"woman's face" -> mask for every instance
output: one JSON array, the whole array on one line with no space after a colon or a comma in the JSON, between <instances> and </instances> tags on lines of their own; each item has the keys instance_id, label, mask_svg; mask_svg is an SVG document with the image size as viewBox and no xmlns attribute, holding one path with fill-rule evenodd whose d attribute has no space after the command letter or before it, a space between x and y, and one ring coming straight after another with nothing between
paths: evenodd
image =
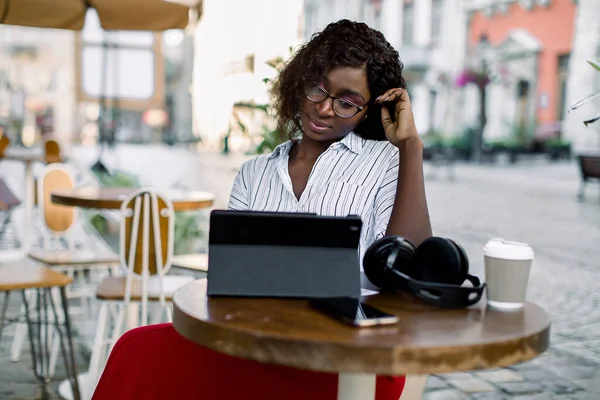
<instances>
[{"instance_id":1,"label":"woman's face","mask_svg":"<svg viewBox=\"0 0 600 400\"><path fill-rule=\"evenodd\" d=\"M333 141L341 139L355 128L363 119L367 112L367 105L370 99L370 93L365 70L361 68L341 67L333 69L319 82L315 82L320 86L312 91L317 94L311 98L319 100L323 97L327 98L319 102L312 101L305 95L301 106L301 122L304 135L315 141ZM350 118L343 118L337 114L347 115L357 110L357 108L363 108ZM333 99L322 92L322 90L334 97L339 99L334 109Z\"/></svg>"}]
</instances>

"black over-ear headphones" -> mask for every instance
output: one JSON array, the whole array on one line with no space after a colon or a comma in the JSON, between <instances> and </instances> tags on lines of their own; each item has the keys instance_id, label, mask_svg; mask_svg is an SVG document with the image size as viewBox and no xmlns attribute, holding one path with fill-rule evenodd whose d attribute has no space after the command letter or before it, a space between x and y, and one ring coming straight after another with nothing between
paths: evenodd
<instances>
[{"instance_id":1,"label":"black over-ear headphones","mask_svg":"<svg viewBox=\"0 0 600 400\"><path fill-rule=\"evenodd\" d=\"M363 270L369 281L383 290L401 290L412 294L424 300L444 308L461 308L470 306L478 302L482 296L486 285L480 282L479 278L469 274L469 261L466 253L460 245L449 239L437 237L431 237L426 240L417 248L405 238L398 236L386 236L374 242L367 250L363 259ZM466 279L471 283L472 287L462 286Z\"/></svg>"}]
</instances>

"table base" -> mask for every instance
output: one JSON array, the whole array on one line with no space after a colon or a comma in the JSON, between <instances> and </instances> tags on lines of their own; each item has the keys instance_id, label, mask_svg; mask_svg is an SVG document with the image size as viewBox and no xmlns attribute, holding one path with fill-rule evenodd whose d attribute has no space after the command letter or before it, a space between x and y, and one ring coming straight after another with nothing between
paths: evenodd
<instances>
[{"instance_id":1,"label":"table base","mask_svg":"<svg viewBox=\"0 0 600 400\"><path fill-rule=\"evenodd\" d=\"M364 400L375 399L376 383L376 375L372 374L350 373L340 373L338 379L338 400Z\"/></svg>"},{"instance_id":2,"label":"table base","mask_svg":"<svg viewBox=\"0 0 600 400\"><path fill-rule=\"evenodd\" d=\"M79 386L81 393L81 400L88 400L92 398L93 392L95 388L90 386L89 372L78 374L77 378ZM74 398L72 389L68 379L64 379L59 385L58 388L58 392L61 398L68 400L73 400Z\"/></svg>"}]
</instances>

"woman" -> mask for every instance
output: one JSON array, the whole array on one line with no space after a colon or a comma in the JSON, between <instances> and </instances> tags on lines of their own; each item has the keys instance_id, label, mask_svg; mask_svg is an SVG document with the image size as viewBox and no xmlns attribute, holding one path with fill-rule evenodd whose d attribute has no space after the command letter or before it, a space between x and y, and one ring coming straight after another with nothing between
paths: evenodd
<instances>
[{"instance_id":1,"label":"woman","mask_svg":"<svg viewBox=\"0 0 600 400\"><path fill-rule=\"evenodd\" d=\"M398 52L387 42L382 34L363 23L342 20L329 25L300 48L282 69L273 88L278 131L291 137L300 132L300 140L292 139L280 145L270 154L259 156L244 163L235 179L229 203L229 209L289 212L305 212L336 216L359 215L363 222L359 250L360 261L371 242L386 235L402 235L417 245L432 235L424 187L422 160L423 145L416 129Z\"/></svg>"},{"instance_id":2,"label":"woman","mask_svg":"<svg viewBox=\"0 0 600 400\"><path fill-rule=\"evenodd\" d=\"M360 262L369 244L386 235L402 235L417 245L432 235L425 193L422 165L423 145L416 130L398 52L387 42L382 34L362 23L342 20L329 25L299 49L283 68L273 88L278 131L293 138L279 146L270 154L259 156L244 163L235 179L229 203L229 209L289 212L306 212L335 216L360 215L363 223L359 248ZM289 377L295 381L322 382L321 398L333 398L337 382L331 376L314 372L293 370ZM379 377L377 381L377 399L398 399L404 387L404 377ZM294 138L300 132L299 140Z\"/></svg>"}]
</instances>

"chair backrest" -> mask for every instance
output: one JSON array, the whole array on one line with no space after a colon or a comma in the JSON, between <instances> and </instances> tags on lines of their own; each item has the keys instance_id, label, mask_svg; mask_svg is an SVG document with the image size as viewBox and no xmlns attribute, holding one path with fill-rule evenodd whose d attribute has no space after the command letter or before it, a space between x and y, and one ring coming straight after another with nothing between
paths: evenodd
<instances>
[{"instance_id":1,"label":"chair backrest","mask_svg":"<svg viewBox=\"0 0 600 400\"><path fill-rule=\"evenodd\" d=\"M6 182L0 177L0 210L6 211L11 209L19 205L20 201L8 186Z\"/></svg>"},{"instance_id":2,"label":"chair backrest","mask_svg":"<svg viewBox=\"0 0 600 400\"><path fill-rule=\"evenodd\" d=\"M9 145L10 144L10 140L6 135L2 135L1 137L0 135L0 157L1 159L6 149Z\"/></svg>"},{"instance_id":3,"label":"chair backrest","mask_svg":"<svg viewBox=\"0 0 600 400\"><path fill-rule=\"evenodd\" d=\"M141 188L124 200L121 207L122 218L120 236L121 244L120 248L121 262L133 273L137 275L164 275L170 268L173 251L174 210L172 203L167 197L151 188Z\"/></svg>"},{"instance_id":4,"label":"chair backrest","mask_svg":"<svg viewBox=\"0 0 600 400\"><path fill-rule=\"evenodd\" d=\"M159 300L164 307L166 303L165 292L163 285L162 278L170 268L173 251L174 229L174 209L171 201L164 195L151 188L142 188L132 194L121 203L120 255L121 263L127 270L127 277L125 293L125 303L130 302L133 276L141 276L142 298L142 321L147 321L148 283L151 276L157 278L153 281L158 283Z\"/></svg>"},{"instance_id":5,"label":"chair backrest","mask_svg":"<svg viewBox=\"0 0 600 400\"><path fill-rule=\"evenodd\" d=\"M304 370L233 357L199 346L179 335L170 322L134 328L122 335L113 348L93 394L92 400L134 399L155 400L192 398L196 399L295 400L333 400L337 399L338 374ZM406 380L403 376L392 377L377 376L375 400L399 400Z\"/></svg>"},{"instance_id":6,"label":"chair backrest","mask_svg":"<svg viewBox=\"0 0 600 400\"><path fill-rule=\"evenodd\" d=\"M51 202L51 192L58 189L70 189L75 187L75 179L73 174L66 165L59 163L54 163L45 166L41 174L38 179L37 189L38 203L44 225L49 232L55 237L66 237L68 233L75 224L77 217L77 209L73 207L58 205Z\"/></svg>"},{"instance_id":7,"label":"chair backrest","mask_svg":"<svg viewBox=\"0 0 600 400\"><path fill-rule=\"evenodd\" d=\"M62 163L63 161L60 146L56 140L51 139L46 141L44 145L45 149L44 157L47 164L58 163Z\"/></svg>"},{"instance_id":8,"label":"chair backrest","mask_svg":"<svg viewBox=\"0 0 600 400\"><path fill-rule=\"evenodd\" d=\"M600 178L600 155L595 156L589 155L590 156L584 155L580 155L579 158L580 169L581 173L584 178Z\"/></svg>"}]
</instances>

